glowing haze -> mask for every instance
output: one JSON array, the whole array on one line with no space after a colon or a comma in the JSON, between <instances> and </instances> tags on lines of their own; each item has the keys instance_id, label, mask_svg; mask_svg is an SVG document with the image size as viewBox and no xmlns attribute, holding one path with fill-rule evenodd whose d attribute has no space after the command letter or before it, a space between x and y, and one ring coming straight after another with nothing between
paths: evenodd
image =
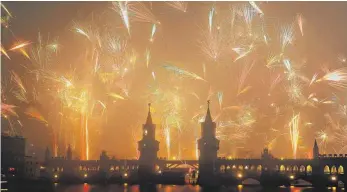
<instances>
[{"instance_id":1,"label":"glowing haze","mask_svg":"<svg viewBox=\"0 0 347 192\"><path fill-rule=\"evenodd\" d=\"M200 122L204 121L207 106L206 101L211 99L211 113L217 125L217 136L221 143L219 155L229 157L258 157L262 148L267 147L278 157L297 158L310 157L315 137L323 152L338 153L347 153L347 86L346 41L347 27L345 22L347 3L320 2L267 2L78 2L4 2L2 6L1 22L2 26L1 59L2 63L1 94L2 131L14 135L24 135L29 141L42 149L49 145L55 156L65 155L66 147L71 144L74 156L81 159L96 159L103 149L116 158L138 158L137 142L141 137L148 109L147 103L151 103L153 121L157 126L157 138L160 142L159 156L175 159L194 159L198 157L196 141L200 136Z\"/></svg>"}]
</instances>

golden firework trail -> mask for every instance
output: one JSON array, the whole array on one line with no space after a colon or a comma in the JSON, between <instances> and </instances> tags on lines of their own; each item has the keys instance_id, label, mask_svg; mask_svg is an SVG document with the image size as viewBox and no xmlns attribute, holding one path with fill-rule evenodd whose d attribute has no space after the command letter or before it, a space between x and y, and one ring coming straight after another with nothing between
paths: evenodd
<instances>
[{"instance_id":1,"label":"golden firework trail","mask_svg":"<svg viewBox=\"0 0 347 192\"><path fill-rule=\"evenodd\" d=\"M180 1L170 1L165 3L169 4L168 5L178 10L183 12L187 12L188 2Z\"/></svg>"},{"instance_id":2,"label":"golden firework trail","mask_svg":"<svg viewBox=\"0 0 347 192\"><path fill-rule=\"evenodd\" d=\"M1 46L1 53L5 55L9 60L10 58L8 54L2 45Z\"/></svg>"},{"instance_id":3,"label":"golden firework trail","mask_svg":"<svg viewBox=\"0 0 347 192\"><path fill-rule=\"evenodd\" d=\"M301 14L298 14L297 16L297 20L300 31L302 36L304 36L303 27L303 18Z\"/></svg>"},{"instance_id":4,"label":"golden firework trail","mask_svg":"<svg viewBox=\"0 0 347 192\"><path fill-rule=\"evenodd\" d=\"M295 115L294 115L289 123L289 127L290 139L292 145L293 157L295 160L297 157L297 152L299 140L300 134L299 128L300 124L300 113L299 113Z\"/></svg>"},{"instance_id":5,"label":"golden firework trail","mask_svg":"<svg viewBox=\"0 0 347 192\"><path fill-rule=\"evenodd\" d=\"M14 51L18 49L21 49L29 45L30 44L32 43L29 42L21 42L17 43L14 45L8 50L13 51Z\"/></svg>"},{"instance_id":6,"label":"golden firework trail","mask_svg":"<svg viewBox=\"0 0 347 192\"><path fill-rule=\"evenodd\" d=\"M261 15L259 16L263 16L265 14L263 12L254 1L249 1L250 5Z\"/></svg>"}]
</instances>

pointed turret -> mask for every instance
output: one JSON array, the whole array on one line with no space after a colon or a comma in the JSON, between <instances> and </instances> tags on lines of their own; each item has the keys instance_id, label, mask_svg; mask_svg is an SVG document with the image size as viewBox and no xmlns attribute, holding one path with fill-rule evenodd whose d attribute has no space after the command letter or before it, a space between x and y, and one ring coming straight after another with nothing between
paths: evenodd
<instances>
[{"instance_id":1,"label":"pointed turret","mask_svg":"<svg viewBox=\"0 0 347 192\"><path fill-rule=\"evenodd\" d=\"M212 123L212 119L209 106L210 106L210 100L207 101L208 106L207 107L207 111L205 119L205 123L208 122L208 123Z\"/></svg>"},{"instance_id":2,"label":"pointed turret","mask_svg":"<svg viewBox=\"0 0 347 192\"><path fill-rule=\"evenodd\" d=\"M52 158L49 148L47 147L45 151L45 161L47 162Z\"/></svg>"},{"instance_id":3,"label":"pointed turret","mask_svg":"<svg viewBox=\"0 0 347 192\"><path fill-rule=\"evenodd\" d=\"M316 139L315 140L313 150L313 157L314 159L318 159L319 157L319 149Z\"/></svg>"},{"instance_id":4,"label":"pointed turret","mask_svg":"<svg viewBox=\"0 0 347 192\"><path fill-rule=\"evenodd\" d=\"M148 108L148 113L146 121L146 124L153 124L152 118L151 115L151 103L149 103L148 106L149 110Z\"/></svg>"},{"instance_id":5,"label":"pointed turret","mask_svg":"<svg viewBox=\"0 0 347 192\"><path fill-rule=\"evenodd\" d=\"M67 160L72 160L72 152L71 147L72 146L68 145L66 157L67 157Z\"/></svg>"}]
</instances>

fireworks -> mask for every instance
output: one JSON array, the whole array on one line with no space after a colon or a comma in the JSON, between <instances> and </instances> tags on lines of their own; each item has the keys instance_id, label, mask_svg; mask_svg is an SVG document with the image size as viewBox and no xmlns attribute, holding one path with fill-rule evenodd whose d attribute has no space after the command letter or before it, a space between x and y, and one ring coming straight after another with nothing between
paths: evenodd
<instances>
[{"instance_id":1,"label":"fireworks","mask_svg":"<svg viewBox=\"0 0 347 192\"><path fill-rule=\"evenodd\" d=\"M294 115L289 123L289 127L290 139L292 145L293 157L295 160L297 156L297 154L298 145L300 134L299 128L300 124L300 113L295 115Z\"/></svg>"},{"instance_id":2,"label":"fireworks","mask_svg":"<svg viewBox=\"0 0 347 192\"><path fill-rule=\"evenodd\" d=\"M293 43L294 38L294 34L293 25L285 25L281 27L281 32L280 36L282 48L282 53L284 50L288 45Z\"/></svg>"},{"instance_id":3,"label":"fireworks","mask_svg":"<svg viewBox=\"0 0 347 192\"><path fill-rule=\"evenodd\" d=\"M331 72L329 72L320 79L317 80L317 82L323 81L327 81L329 85L338 89L346 89L347 87L347 68L340 68L342 69L338 69Z\"/></svg>"},{"instance_id":4,"label":"fireworks","mask_svg":"<svg viewBox=\"0 0 347 192\"><path fill-rule=\"evenodd\" d=\"M20 49L21 49L29 45L30 44L32 43L29 42L21 42L17 43L14 45L8 50L13 51Z\"/></svg>"},{"instance_id":5,"label":"fireworks","mask_svg":"<svg viewBox=\"0 0 347 192\"><path fill-rule=\"evenodd\" d=\"M169 4L168 5L178 10L183 12L187 12L187 10L188 2L180 1L170 1L165 3Z\"/></svg>"},{"instance_id":6,"label":"fireworks","mask_svg":"<svg viewBox=\"0 0 347 192\"><path fill-rule=\"evenodd\" d=\"M298 27L299 25L300 31L302 36L304 36L303 27L303 18L301 14L298 14L297 17Z\"/></svg>"},{"instance_id":7,"label":"fireworks","mask_svg":"<svg viewBox=\"0 0 347 192\"><path fill-rule=\"evenodd\" d=\"M24 118L35 119L48 127L52 133L54 155L60 155L70 143L74 146L80 159L91 159L96 152L93 146L98 139L103 125L114 122L106 119L114 106L118 111L141 102L155 101L161 126L158 132L168 158L185 158L186 140L190 140L188 153L198 159L197 139L200 137L198 124L204 120L206 109L199 101L207 99L216 99L218 109L214 119L217 124L217 137L222 141L221 145L244 147L256 131L264 131L267 138L264 144L275 150L275 143L289 125L290 142L294 158L299 157L299 139L308 140L306 129L300 129L300 120L306 120L305 128L313 130L324 149L340 147L340 151L346 151L346 130L345 119L347 119L345 94L347 87L347 70L344 66L346 60L343 55L337 55L326 69L322 76L316 66L306 61L300 40L297 35L304 36L306 19L300 13L291 18L293 23L273 23L273 19L264 14L267 5L252 1L230 5L231 9L226 9L218 3L209 4L198 23L198 31L192 29L187 20L177 25L183 32L187 31L197 33L188 37L202 36L186 42L186 36L172 37L174 44L179 38L186 43L197 42L203 56L195 56L195 49L182 53L182 58L190 58L183 65L173 57L172 49L160 49L165 45L166 33L171 29L169 24L161 25L157 18L167 21L167 14L180 14L187 17L188 2L173 1L162 3L167 9L172 8L176 11L162 12L154 3L150 9L147 2L126 2L111 2L111 17L104 17L110 14L95 14L91 20L85 19L73 23L72 29L67 35L76 34L79 38L74 42L53 38L45 38L39 33L35 42L30 39L23 41L27 37L17 37L1 44L1 55L7 58L3 61L6 65L2 81L10 81L2 95L2 116L12 125L25 123ZM319 131L312 125L321 124L315 115L319 116L322 107L330 113L324 121L329 123L333 131L327 128ZM1 3L6 16L2 16L1 25L12 33L9 24L14 15ZM288 124L281 117L293 107L296 112ZM132 145L139 139L136 130L132 130ZM15 63L16 52L24 55L20 63ZM63 54L72 46L74 57L70 57ZM258 128L258 123L269 123L268 128ZM305 112L306 108L316 110L311 114ZM158 38L158 32L163 33L164 38ZM222 153L227 154L231 152L221 148ZM329 86L338 89L331 93ZM305 37L309 37L309 31L305 31ZM195 134L185 134L192 130ZM189 6L198 6L194 2ZM264 105L271 110L264 110ZM142 26L143 30L137 31Z\"/></svg>"},{"instance_id":8,"label":"fireworks","mask_svg":"<svg viewBox=\"0 0 347 192\"><path fill-rule=\"evenodd\" d=\"M168 70L171 71L172 71L177 74L180 75L181 75L192 78L192 79L201 80L205 81L205 80L196 74L185 70L179 68L175 66L168 65L164 65L163 67Z\"/></svg>"},{"instance_id":9,"label":"fireworks","mask_svg":"<svg viewBox=\"0 0 347 192\"><path fill-rule=\"evenodd\" d=\"M213 22L213 18L215 13L215 9L216 8L212 7L209 13L209 18L208 16L209 21L208 19L209 23L209 32L211 33L212 32Z\"/></svg>"},{"instance_id":10,"label":"fireworks","mask_svg":"<svg viewBox=\"0 0 347 192\"><path fill-rule=\"evenodd\" d=\"M154 36L156 32L156 24L154 23L152 27L151 37L150 38L150 42L153 42L154 40Z\"/></svg>"},{"instance_id":11,"label":"fireworks","mask_svg":"<svg viewBox=\"0 0 347 192\"><path fill-rule=\"evenodd\" d=\"M262 17L264 14L262 11L257 5L254 1L249 1L250 5L252 5L252 6Z\"/></svg>"}]
</instances>

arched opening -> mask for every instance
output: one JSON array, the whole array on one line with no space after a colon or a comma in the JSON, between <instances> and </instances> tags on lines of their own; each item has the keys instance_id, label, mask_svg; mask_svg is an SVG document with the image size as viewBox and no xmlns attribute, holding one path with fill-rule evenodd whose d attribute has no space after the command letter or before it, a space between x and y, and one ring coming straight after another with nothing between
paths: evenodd
<instances>
[{"instance_id":1,"label":"arched opening","mask_svg":"<svg viewBox=\"0 0 347 192\"><path fill-rule=\"evenodd\" d=\"M250 170L254 170L255 168L255 166L253 164L250 168Z\"/></svg>"},{"instance_id":2,"label":"arched opening","mask_svg":"<svg viewBox=\"0 0 347 192\"><path fill-rule=\"evenodd\" d=\"M246 171L247 169L248 171L249 167L247 164L244 168L245 168Z\"/></svg>"},{"instance_id":3,"label":"arched opening","mask_svg":"<svg viewBox=\"0 0 347 192\"><path fill-rule=\"evenodd\" d=\"M225 173L225 165L221 165L223 166L220 166L220 171L221 173Z\"/></svg>"},{"instance_id":4,"label":"arched opening","mask_svg":"<svg viewBox=\"0 0 347 192\"><path fill-rule=\"evenodd\" d=\"M306 168L306 173L310 175L312 174L312 166L310 165L309 164Z\"/></svg>"},{"instance_id":5,"label":"arched opening","mask_svg":"<svg viewBox=\"0 0 347 192\"><path fill-rule=\"evenodd\" d=\"M234 165L233 164L232 169L236 169L236 165Z\"/></svg>"},{"instance_id":6,"label":"arched opening","mask_svg":"<svg viewBox=\"0 0 347 192\"><path fill-rule=\"evenodd\" d=\"M324 168L324 174L330 174L330 169L328 165L327 164Z\"/></svg>"},{"instance_id":7,"label":"arched opening","mask_svg":"<svg viewBox=\"0 0 347 192\"><path fill-rule=\"evenodd\" d=\"M229 164L227 167L227 170L231 169L230 168Z\"/></svg>"},{"instance_id":8,"label":"arched opening","mask_svg":"<svg viewBox=\"0 0 347 192\"><path fill-rule=\"evenodd\" d=\"M334 166L332 166L331 169L331 174L336 174L337 172L337 168Z\"/></svg>"},{"instance_id":9,"label":"arched opening","mask_svg":"<svg viewBox=\"0 0 347 192\"><path fill-rule=\"evenodd\" d=\"M338 174L344 174L344 169L342 165L340 165L338 169Z\"/></svg>"},{"instance_id":10,"label":"arched opening","mask_svg":"<svg viewBox=\"0 0 347 192\"><path fill-rule=\"evenodd\" d=\"M279 166L277 164L275 167L276 172L277 171L279 170Z\"/></svg>"},{"instance_id":11,"label":"arched opening","mask_svg":"<svg viewBox=\"0 0 347 192\"><path fill-rule=\"evenodd\" d=\"M280 167L280 172L285 172L285 167L286 166L282 165Z\"/></svg>"},{"instance_id":12,"label":"arched opening","mask_svg":"<svg viewBox=\"0 0 347 192\"><path fill-rule=\"evenodd\" d=\"M244 167L241 165L237 168L239 168L239 170L243 170Z\"/></svg>"},{"instance_id":13,"label":"arched opening","mask_svg":"<svg viewBox=\"0 0 347 192\"><path fill-rule=\"evenodd\" d=\"M298 172L299 169L298 166L295 165L293 168L293 172Z\"/></svg>"},{"instance_id":14,"label":"arched opening","mask_svg":"<svg viewBox=\"0 0 347 192\"><path fill-rule=\"evenodd\" d=\"M110 169L110 171L114 171L114 166L111 166Z\"/></svg>"},{"instance_id":15,"label":"arched opening","mask_svg":"<svg viewBox=\"0 0 347 192\"><path fill-rule=\"evenodd\" d=\"M287 170L286 168L287 172L291 172L292 170L291 166L287 166Z\"/></svg>"},{"instance_id":16,"label":"arched opening","mask_svg":"<svg viewBox=\"0 0 347 192\"><path fill-rule=\"evenodd\" d=\"M299 170L301 173L305 172L305 166L301 165L299 169Z\"/></svg>"},{"instance_id":17,"label":"arched opening","mask_svg":"<svg viewBox=\"0 0 347 192\"><path fill-rule=\"evenodd\" d=\"M257 166L257 171L260 172L262 171L262 166L260 165Z\"/></svg>"}]
</instances>

